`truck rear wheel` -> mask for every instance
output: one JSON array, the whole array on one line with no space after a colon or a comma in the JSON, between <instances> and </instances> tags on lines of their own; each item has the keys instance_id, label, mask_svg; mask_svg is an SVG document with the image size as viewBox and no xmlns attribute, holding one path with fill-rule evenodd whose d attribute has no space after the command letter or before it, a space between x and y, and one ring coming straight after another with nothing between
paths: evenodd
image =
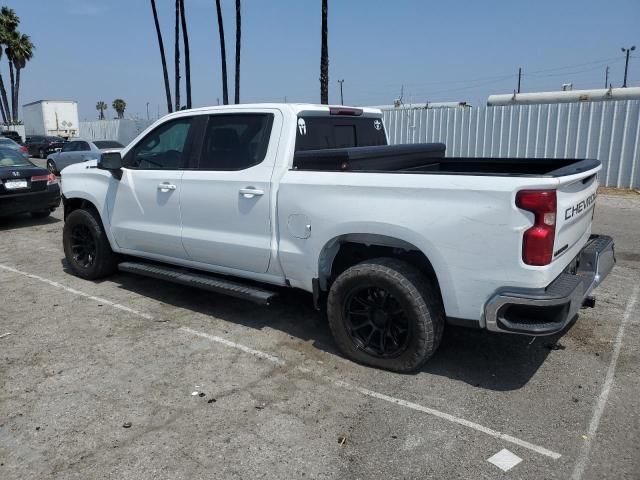
<instances>
[{"instance_id":1,"label":"truck rear wheel","mask_svg":"<svg viewBox=\"0 0 640 480\"><path fill-rule=\"evenodd\" d=\"M66 219L63 231L63 245L66 258L71 270L79 277L90 280L98 279L115 272L117 265L117 256L112 250L98 214L93 210L78 209L71 212Z\"/></svg>"},{"instance_id":2,"label":"truck rear wheel","mask_svg":"<svg viewBox=\"0 0 640 480\"><path fill-rule=\"evenodd\" d=\"M444 325L444 314L441 302L435 288L422 272L406 262L392 258L380 258L365 261L349 268L338 277L331 287L327 301L327 311L329 324L337 345L346 356L359 363L398 372L411 372L421 367L436 351L441 341Z\"/></svg>"}]
</instances>

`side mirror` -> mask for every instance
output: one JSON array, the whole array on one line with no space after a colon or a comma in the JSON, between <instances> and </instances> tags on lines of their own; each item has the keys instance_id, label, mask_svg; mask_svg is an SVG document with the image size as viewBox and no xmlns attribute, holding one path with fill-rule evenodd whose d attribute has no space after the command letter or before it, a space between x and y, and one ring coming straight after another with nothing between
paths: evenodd
<instances>
[{"instance_id":1,"label":"side mirror","mask_svg":"<svg viewBox=\"0 0 640 480\"><path fill-rule=\"evenodd\" d=\"M122 172L122 158L120 152L103 152L100 156L97 163L97 168L110 171L117 179L121 178Z\"/></svg>"}]
</instances>

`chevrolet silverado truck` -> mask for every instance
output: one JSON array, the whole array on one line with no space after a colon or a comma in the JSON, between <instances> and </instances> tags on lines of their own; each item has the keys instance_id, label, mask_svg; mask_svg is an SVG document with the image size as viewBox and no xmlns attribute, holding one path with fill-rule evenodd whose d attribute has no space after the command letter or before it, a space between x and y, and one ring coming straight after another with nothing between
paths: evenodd
<instances>
[{"instance_id":1,"label":"chevrolet silverado truck","mask_svg":"<svg viewBox=\"0 0 640 480\"><path fill-rule=\"evenodd\" d=\"M516 334L541 335L563 331L576 317L581 306L594 304L592 293L615 265L614 246L611 237L591 234L600 165L598 160L511 158L448 158L443 144L388 145L380 110L299 104L262 104L202 108L176 112L157 121L120 152L103 152L98 160L68 166L62 173L64 212L63 248L70 268L80 277L93 280L121 270L268 304L283 286L310 291L317 308L325 310L334 339L344 355L360 363L400 372L414 371L423 365L436 351L447 323Z\"/></svg>"}]
</instances>

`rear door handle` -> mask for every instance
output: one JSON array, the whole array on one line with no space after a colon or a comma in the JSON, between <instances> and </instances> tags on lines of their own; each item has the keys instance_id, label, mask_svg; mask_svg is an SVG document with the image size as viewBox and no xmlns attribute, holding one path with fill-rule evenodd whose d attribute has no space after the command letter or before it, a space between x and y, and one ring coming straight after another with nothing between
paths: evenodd
<instances>
[{"instance_id":1,"label":"rear door handle","mask_svg":"<svg viewBox=\"0 0 640 480\"><path fill-rule=\"evenodd\" d=\"M260 189L258 189L254 187L248 187L244 188L241 188L238 192L246 198L252 198L255 196L260 196L264 195L264 191Z\"/></svg>"},{"instance_id":2,"label":"rear door handle","mask_svg":"<svg viewBox=\"0 0 640 480\"><path fill-rule=\"evenodd\" d=\"M158 191L159 190L164 192L176 190L176 185L165 182L161 183L157 186Z\"/></svg>"}]
</instances>

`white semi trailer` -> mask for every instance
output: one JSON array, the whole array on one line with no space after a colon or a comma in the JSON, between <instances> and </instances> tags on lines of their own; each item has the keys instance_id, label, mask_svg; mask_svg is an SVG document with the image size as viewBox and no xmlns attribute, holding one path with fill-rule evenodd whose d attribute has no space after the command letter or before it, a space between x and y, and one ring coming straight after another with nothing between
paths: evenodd
<instances>
[{"instance_id":1,"label":"white semi trailer","mask_svg":"<svg viewBox=\"0 0 640 480\"><path fill-rule=\"evenodd\" d=\"M77 102L64 100L40 100L23 105L23 110L22 114L25 126L25 136L42 135L59 136L64 138L68 138L78 136L79 122Z\"/></svg>"}]
</instances>

